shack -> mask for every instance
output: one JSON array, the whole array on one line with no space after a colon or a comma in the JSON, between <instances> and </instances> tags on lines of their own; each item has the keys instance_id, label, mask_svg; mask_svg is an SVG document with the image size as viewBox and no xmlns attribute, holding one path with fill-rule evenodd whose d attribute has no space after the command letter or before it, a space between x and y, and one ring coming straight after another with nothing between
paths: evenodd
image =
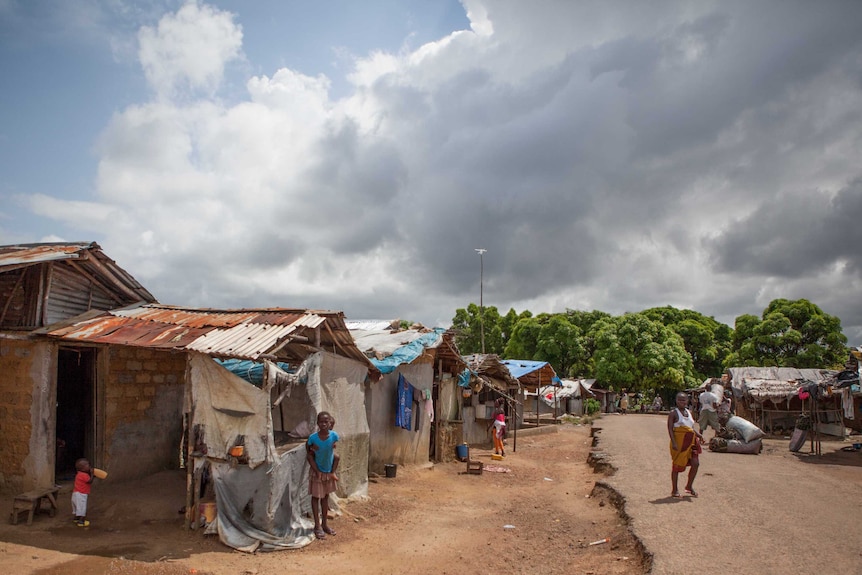
<instances>
[{"instance_id":1,"label":"shack","mask_svg":"<svg viewBox=\"0 0 862 575\"><path fill-rule=\"evenodd\" d=\"M823 369L803 369L784 367L734 367L725 371L730 379L729 385L733 392L736 414L753 423L766 432L787 434L793 430L798 417L804 412L813 417L817 417L818 427L821 433L843 437L845 432L839 394L830 392L827 382L835 377L838 371ZM804 403L804 387L815 385L823 390L822 395L816 403L816 413L811 413Z\"/></svg>"},{"instance_id":2,"label":"shack","mask_svg":"<svg viewBox=\"0 0 862 575\"><path fill-rule=\"evenodd\" d=\"M457 376L466 366L456 349L453 334L442 328L429 329L418 324L402 330L398 321L347 320L347 325L355 344L382 374L381 380L365 388L365 408L370 430L369 472L383 474L387 465L415 466L448 459L445 454L454 453L454 447L461 438L459 432L454 440L448 425L450 420Z\"/></svg>"},{"instance_id":3,"label":"shack","mask_svg":"<svg viewBox=\"0 0 862 575\"><path fill-rule=\"evenodd\" d=\"M523 407L523 413L519 413L516 422L518 429L529 425L537 428L541 423L541 416L542 412L540 397L537 391L547 386L555 388L560 386L560 379L551 365L547 362L526 360L509 359L502 361L512 376L518 380L521 391L520 402ZM551 423L555 423L555 418L562 413L553 412Z\"/></svg>"},{"instance_id":4,"label":"shack","mask_svg":"<svg viewBox=\"0 0 862 575\"><path fill-rule=\"evenodd\" d=\"M153 453L161 461L181 459L188 473L187 518L189 526L196 529L207 476L212 480L217 511L217 531L223 543L240 550L301 547L313 540L311 523L304 513L309 509L304 441L314 429L317 412L329 411L336 420L340 452L345 464L339 468L339 498L361 497L367 494L369 428L365 415L363 386L369 376L376 380L377 370L354 345L340 312L277 308L228 310L195 309L147 303L111 311L48 328L44 334L52 340L87 348L104 356L94 386L97 401L118 419L130 418L124 410L130 400L138 405L133 418L119 435L96 416L95 426L105 430L101 449L94 449L95 458L118 479L140 477L153 470L140 465L141 454ZM261 381L239 376L214 359L239 359L260 364ZM174 365L173 393L158 395L154 384L162 381L161 366ZM152 446L152 435L170 435L170 441L161 446ZM150 408L157 406L158 418L152 417Z\"/></svg>"},{"instance_id":5,"label":"shack","mask_svg":"<svg viewBox=\"0 0 862 575\"><path fill-rule=\"evenodd\" d=\"M462 357L467 366L459 376L458 384L461 389L461 402L460 407L463 441L468 444L484 444L491 441L489 426L492 420L495 400L502 397L505 401L507 425L511 428L517 429L522 419L523 407L523 390L518 379L514 377L503 361L495 354L475 354Z\"/></svg>"},{"instance_id":6,"label":"shack","mask_svg":"<svg viewBox=\"0 0 862 575\"><path fill-rule=\"evenodd\" d=\"M580 416L585 415L585 403L587 398L595 398L596 394L590 391L596 379L561 379L559 386L548 386L540 388L536 394L539 399L540 415L550 415L556 418L566 414Z\"/></svg>"},{"instance_id":7,"label":"shack","mask_svg":"<svg viewBox=\"0 0 862 575\"><path fill-rule=\"evenodd\" d=\"M138 454L136 466L146 472L162 469L175 460L175 441L182 426L178 406L182 405L184 362L170 359L153 366L148 382L135 381L139 371L116 368L120 359L114 353L44 337L45 328L68 320L140 303L154 303L156 298L106 254L96 242L22 244L0 246L0 398L0 427L3 433L0 456L5 463L0 471L0 492L14 494L54 485L58 479L73 476L75 458L88 457L96 467L105 467L108 449L125 449L126 439L135 436L136 421L146 412L155 423L146 440L156 449ZM119 386L109 408L106 395L99 383L112 367ZM151 358L126 356L138 368ZM125 386L134 386L134 392L125 392Z\"/></svg>"}]
</instances>

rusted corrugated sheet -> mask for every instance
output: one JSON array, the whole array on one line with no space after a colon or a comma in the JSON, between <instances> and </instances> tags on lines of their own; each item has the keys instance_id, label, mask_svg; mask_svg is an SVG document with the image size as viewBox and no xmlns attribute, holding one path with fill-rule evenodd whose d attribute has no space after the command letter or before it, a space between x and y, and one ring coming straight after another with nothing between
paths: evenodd
<instances>
[{"instance_id":1,"label":"rusted corrugated sheet","mask_svg":"<svg viewBox=\"0 0 862 575\"><path fill-rule=\"evenodd\" d=\"M259 310L216 310L181 308L157 304L148 304L107 312L103 315L51 330L47 335L68 341L126 345L183 351L196 351L213 356L256 360L278 348L285 338L320 327L320 346L334 353L360 361L377 371L353 343L340 312L272 308ZM310 348L307 341L286 345L285 350L293 346L295 355L306 356ZM306 333L311 344L315 334Z\"/></svg>"},{"instance_id":2,"label":"rusted corrugated sheet","mask_svg":"<svg viewBox=\"0 0 862 575\"><path fill-rule=\"evenodd\" d=\"M89 248L94 244L88 243L54 244L29 244L0 247L0 272L4 266L17 266L21 264L29 264L68 259L78 258L81 251Z\"/></svg>"},{"instance_id":3,"label":"rusted corrugated sheet","mask_svg":"<svg viewBox=\"0 0 862 575\"><path fill-rule=\"evenodd\" d=\"M164 349L180 349L207 332L203 329L192 329L182 326L144 322L112 315L109 313L93 319L83 321L48 332L49 336L80 342L140 346Z\"/></svg>"},{"instance_id":4,"label":"rusted corrugated sheet","mask_svg":"<svg viewBox=\"0 0 862 575\"><path fill-rule=\"evenodd\" d=\"M6 274L22 268L48 268L52 266L58 270L66 267L71 274L82 276L106 293L115 306L141 301L154 303L157 299L132 276L104 254L100 246L95 242L78 242L76 243L49 243L0 246L0 274ZM69 317L60 311L61 317Z\"/></svg>"}]
</instances>

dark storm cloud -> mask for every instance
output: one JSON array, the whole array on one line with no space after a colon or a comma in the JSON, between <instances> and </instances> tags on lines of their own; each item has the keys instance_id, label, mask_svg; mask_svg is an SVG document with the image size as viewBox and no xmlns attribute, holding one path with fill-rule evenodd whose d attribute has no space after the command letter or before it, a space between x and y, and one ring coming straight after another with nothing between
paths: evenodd
<instances>
[{"instance_id":1,"label":"dark storm cloud","mask_svg":"<svg viewBox=\"0 0 862 575\"><path fill-rule=\"evenodd\" d=\"M862 336L862 316L853 294L862 284L858 215L862 210L862 33L862 2L588 2L470 1L476 32L456 34L412 52L361 56L351 81L355 91L334 102L327 94L328 80L266 69L251 83L251 101L227 110L206 101L193 122L182 123L186 110L152 104L154 122L141 122L137 106L120 113L106 151L100 197L143 219L133 234L118 226L112 235L132 243L145 236L157 245L173 230L186 235L155 256L165 268L147 279L177 302L198 305L282 305L342 309L351 317L401 317L431 323L450 320L456 308L478 300L480 258L473 249L483 247L485 304L544 312L579 306L616 313L663 305L687 306L731 324L742 313L760 314L773 297L807 298L843 319L845 328ZM196 162L190 144L203 140L213 154L210 162ZM194 219L174 218L175 206L193 206Z\"/></svg>"},{"instance_id":2,"label":"dark storm cloud","mask_svg":"<svg viewBox=\"0 0 862 575\"><path fill-rule=\"evenodd\" d=\"M862 252L858 247L862 242L862 228L857 219L862 212L862 179L857 179L832 197L825 193L813 191L805 195L778 196L774 201L766 202L751 214L732 223L725 232L714 239L704 242L720 272L780 276L785 278L796 277L802 274L817 274L837 264L845 266L845 273L862 279Z\"/></svg>"}]
</instances>

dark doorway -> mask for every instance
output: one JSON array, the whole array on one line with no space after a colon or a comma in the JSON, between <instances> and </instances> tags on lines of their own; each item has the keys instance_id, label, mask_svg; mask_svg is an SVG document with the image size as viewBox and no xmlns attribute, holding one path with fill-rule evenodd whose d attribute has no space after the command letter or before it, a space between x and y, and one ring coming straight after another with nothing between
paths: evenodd
<instances>
[{"instance_id":1,"label":"dark doorway","mask_svg":"<svg viewBox=\"0 0 862 575\"><path fill-rule=\"evenodd\" d=\"M75 461L79 458L86 457L93 463L94 423L95 351L91 348L60 348L58 355L56 429L56 438L57 448L55 464L55 481L73 479L75 471Z\"/></svg>"}]
</instances>

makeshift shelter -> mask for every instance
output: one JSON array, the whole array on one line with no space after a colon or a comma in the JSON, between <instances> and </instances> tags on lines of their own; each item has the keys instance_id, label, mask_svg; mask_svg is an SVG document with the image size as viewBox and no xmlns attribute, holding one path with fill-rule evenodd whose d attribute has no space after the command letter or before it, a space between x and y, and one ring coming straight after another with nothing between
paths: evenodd
<instances>
[{"instance_id":1,"label":"makeshift shelter","mask_svg":"<svg viewBox=\"0 0 862 575\"><path fill-rule=\"evenodd\" d=\"M500 397L506 399L507 415L507 424L515 429L519 428L523 407L523 392L519 380L512 375L508 367L494 354L474 354L462 357L467 366L459 376L458 384L461 389L461 417L463 442L470 444L484 444L491 440L488 429L493 416L495 400Z\"/></svg>"},{"instance_id":2,"label":"makeshift shelter","mask_svg":"<svg viewBox=\"0 0 862 575\"><path fill-rule=\"evenodd\" d=\"M451 433L441 434L440 420L448 423L456 377L466 367L455 349L454 335L441 328L428 329L421 326L415 326L405 330L397 328L398 322L375 322L367 320L351 321L346 322L355 344L369 359L382 374L382 380L366 388L365 405L370 431L369 471L382 474L386 465L392 464L405 466L427 464L429 460L443 460L445 453L454 452L454 445L445 440ZM440 409L441 396L445 407Z\"/></svg>"},{"instance_id":3,"label":"makeshift shelter","mask_svg":"<svg viewBox=\"0 0 862 575\"><path fill-rule=\"evenodd\" d=\"M132 405L126 413L105 410L105 396L98 393L97 378L104 373L103 357L91 348L47 339L42 336L44 327L85 314L94 314L140 302L156 302L155 298L140 283L108 257L96 242L26 244L0 246L0 394L3 398L0 417L3 440L0 444L0 456L4 463L0 473L0 492L14 494L54 485L57 478L74 473L74 460L85 456L102 468L107 427L120 436L126 432L139 406ZM160 366L160 379L141 386L140 409L145 402L152 418L164 423L172 418L173 413L163 408L173 394L174 403L181 402L182 392L173 392L172 379L181 376L184 367L167 363ZM163 426L157 426L149 440L157 445L169 438ZM140 454L142 463L164 467L168 460L153 461L150 454Z\"/></svg>"},{"instance_id":4,"label":"makeshift shelter","mask_svg":"<svg viewBox=\"0 0 862 575\"><path fill-rule=\"evenodd\" d=\"M862 387L859 386L862 379L862 347L851 348L844 370L836 373L825 381L828 386L832 387L834 392L839 395L843 414L843 422L845 426L857 432L862 432Z\"/></svg>"},{"instance_id":5,"label":"makeshift shelter","mask_svg":"<svg viewBox=\"0 0 862 575\"><path fill-rule=\"evenodd\" d=\"M530 418L529 410L535 408L533 419L535 426L540 426L541 410L538 389L548 386L555 387L560 386L560 379L553 368L548 362L538 361L509 359L502 362L513 377L517 379L523 394L519 399L525 413L519 414L517 421L517 427L522 428ZM554 419L560 413L554 412Z\"/></svg>"},{"instance_id":6,"label":"makeshift shelter","mask_svg":"<svg viewBox=\"0 0 862 575\"><path fill-rule=\"evenodd\" d=\"M329 411L336 420L342 464L339 469L339 498L367 495L368 424L365 418L363 385L369 374L376 379L377 370L354 345L340 312L274 308L250 310L204 310L149 304L114 311L46 331L48 336L65 342L106 346L110 354L104 395L124 395L153 379L160 360L146 355L147 361L137 361L141 351L177 356L186 370L177 383L184 394L174 408L177 422L183 424L174 438L174 447L184 438L183 456L188 473L187 518L191 527L197 527L202 476L211 473L216 498L219 536L226 545L242 550L298 547L311 542L312 523L304 516L308 505L305 439L313 431L317 412ZM234 358L264 364L260 387L215 362L212 358ZM141 450L130 453L112 449L117 439L106 441L105 468L128 470ZM146 444L154 423L143 413L133 438L137 445ZM111 360L115 355L119 367L136 371L134 379L114 378Z\"/></svg>"},{"instance_id":7,"label":"makeshift shelter","mask_svg":"<svg viewBox=\"0 0 862 575\"><path fill-rule=\"evenodd\" d=\"M540 415L546 415L550 414L556 417L565 414L580 416L584 414L585 400L596 395L590 390L596 379L561 379L559 386L548 386L540 388L536 394L539 399Z\"/></svg>"},{"instance_id":8,"label":"makeshift shelter","mask_svg":"<svg viewBox=\"0 0 862 575\"><path fill-rule=\"evenodd\" d=\"M345 463L340 470L340 496L362 494L367 487L368 432L361 386L369 374L380 375L353 343L340 313L282 309L248 310L199 310L157 305L153 296L103 252L97 243L53 243L0 246L0 390L7 405L0 412L4 440L0 445L5 467L0 472L0 490L10 494L49 486L72 476L74 459L86 456L95 466L110 470L111 481L138 478L186 463L189 470L189 502L197 503L196 483L205 467L218 476L220 530L224 541L236 547L297 546L310 539L308 521L299 516L307 484L295 481L303 473L305 456L300 435L294 449L285 449L274 438L289 438L288 429L309 431L315 413L322 409L332 411L338 423ZM217 365L211 357L240 358L267 364L265 383L256 388ZM186 510L190 526L199 523L195 504ZM281 372L277 364L286 364L294 373ZM258 485L249 492L251 475Z\"/></svg>"},{"instance_id":9,"label":"makeshift shelter","mask_svg":"<svg viewBox=\"0 0 862 575\"><path fill-rule=\"evenodd\" d=\"M793 429L797 418L804 412L817 419L819 432L840 437L844 436L843 414L839 404L839 396L830 394L825 383L837 374L836 370L816 369L803 369L784 367L734 367L727 370L730 380L729 384L734 394L736 414L753 423L765 431L786 433ZM815 409L816 413L810 413L811 408L803 404L803 399L800 395L801 388L812 385L823 387L823 394L816 404Z\"/></svg>"}]
</instances>

